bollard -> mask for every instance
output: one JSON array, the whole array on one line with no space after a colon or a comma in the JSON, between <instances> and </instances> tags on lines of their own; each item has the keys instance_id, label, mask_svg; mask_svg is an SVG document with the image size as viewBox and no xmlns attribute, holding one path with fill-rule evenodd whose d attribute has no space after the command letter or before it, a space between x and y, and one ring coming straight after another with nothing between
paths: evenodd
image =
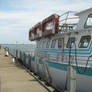
<instances>
[{"instance_id":1,"label":"bollard","mask_svg":"<svg viewBox=\"0 0 92 92\"><path fill-rule=\"evenodd\" d=\"M7 50L5 53L5 57L6 55L8 58L9 54Z\"/></svg>"},{"instance_id":2,"label":"bollard","mask_svg":"<svg viewBox=\"0 0 92 92\"><path fill-rule=\"evenodd\" d=\"M12 60L12 63L15 63L15 58L13 56Z\"/></svg>"}]
</instances>

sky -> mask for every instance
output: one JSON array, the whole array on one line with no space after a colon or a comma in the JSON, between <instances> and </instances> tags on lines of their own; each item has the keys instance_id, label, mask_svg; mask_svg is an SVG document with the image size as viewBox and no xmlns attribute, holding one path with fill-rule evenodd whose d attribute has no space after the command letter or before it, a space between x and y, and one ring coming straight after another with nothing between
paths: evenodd
<instances>
[{"instance_id":1,"label":"sky","mask_svg":"<svg viewBox=\"0 0 92 92\"><path fill-rule=\"evenodd\" d=\"M49 16L54 13L56 13L60 15L64 13L64 12L71 11L80 11L88 8L92 8L92 0L84 0L86 1L82 0L0 0L0 43L3 44L10 43L8 44L15 43L20 43L22 44L27 43L31 43L33 42L29 41L28 37L29 29L36 24L41 21L45 18Z\"/></svg>"}]
</instances>

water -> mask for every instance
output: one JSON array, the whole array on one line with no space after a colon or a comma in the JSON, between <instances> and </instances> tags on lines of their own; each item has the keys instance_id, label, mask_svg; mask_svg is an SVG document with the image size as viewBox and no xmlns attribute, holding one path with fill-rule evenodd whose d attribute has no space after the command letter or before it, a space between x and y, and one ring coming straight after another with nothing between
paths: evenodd
<instances>
[{"instance_id":1,"label":"water","mask_svg":"<svg viewBox=\"0 0 92 92\"><path fill-rule=\"evenodd\" d=\"M17 50L28 53L33 52L34 52L34 51L36 47L36 45L34 44L2 44L1 46L5 47L3 48L8 48L13 50Z\"/></svg>"}]
</instances>

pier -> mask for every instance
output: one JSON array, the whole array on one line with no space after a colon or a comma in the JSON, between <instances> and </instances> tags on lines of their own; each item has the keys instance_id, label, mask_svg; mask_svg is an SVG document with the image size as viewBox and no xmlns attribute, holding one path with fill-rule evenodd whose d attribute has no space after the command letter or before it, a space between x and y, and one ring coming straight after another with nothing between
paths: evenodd
<instances>
[{"instance_id":1,"label":"pier","mask_svg":"<svg viewBox=\"0 0 92 92\"><path fill-rule=\"evenodd\" d=\"M2 49L0 49L0 92L48 92L45 88L36 81L36 79L27 72L25 70L19 63L13 63L12 61L12 57L10 54L7 58L5 55L5 51L2 47Z\"/></svg>"}]
</instances>

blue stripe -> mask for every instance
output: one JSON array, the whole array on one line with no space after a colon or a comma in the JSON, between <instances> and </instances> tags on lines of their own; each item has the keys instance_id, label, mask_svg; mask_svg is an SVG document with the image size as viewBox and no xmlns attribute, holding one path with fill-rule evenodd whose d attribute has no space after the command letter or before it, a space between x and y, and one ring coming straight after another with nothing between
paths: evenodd
<instances>
[{"instance_id":1,"label":"blue stripe","mask_svg":"<svg viewBox=\"0 0 92 92\"><path fill-rule=\"evenodd\" d=\"M51 67L61 70L67 71L68 67L67 65L57 64L52 62L48 62L48 65ZM77 67L74 67L75 71L76 69L77 74L82 74L82 72L84 76L85 75L92 76L92 69L86 69L86 71L84 72L85 69L83 68L78 68L77 70Z\"/></svg>"},{"instance_id":2,"label":"blue stripe","mask_svg":"<svg viewBox=\"0 0 92 92\"><path fill-rule=\"evenodd\" d=\"M56 53L62 53L61 49L60 51L56 50L57 51L53 50L51 50L47 49L49 50L44 51L46 50L38 50L40 51L37 50L36 52L43 52ZM82 52L76 51L77 54L86 55L88 55L92 53L92 50L88 51L85 52L85 51ZM65 51L64 49L64 54L69 54L69 51ZM71 54L75 54L75 50L74 52L72 51L71 51Z\"/></svg>"},{"instance_id":3,"label":"blue stripe","mask_svg":"<svg viewBox=\"0 0 92 92\"><path fill-rule=\"evenodd\" d=\"M62 53L62 50L60 49L56 49L52 50L50 49L46 50L48 49L44 50L46 49L40 50L41 49L37 50L36 48L36 52L43 52L56 53ZM91 47L90 51L77 51L79 50L76 51L78 55L79 54L88 55L91 54L92 50L92 49ZM67 52L64 48L64 53L67 54L69 54L69 48ZM71 50L71 54L76 54L74 53L76 52Z\"/></svg>"},{"instance_id":4,"label":"blue stripe","mask_svg":"<svg viewBox=\"0 0 92 92\"><path fill-rule=\"evenodd\" d=\"M48 62L49 67L55 68L60 70L67 71L68 67L67 65L63 65L58 63ZM84 73L82 75L92 76L92 69L86 69L86 71L84 72L85 69L84 68L80 68L76 69L78 68L76 67L73 68L75 69L77 74L79 74ZM40 58L39 60L39 64L43 64L43 62ZM32 62L35 62L35 59L33 59ZM78 72L79 70L80 72L81 73Z\"/></svg>"},{"instance_id":5,"label":"blue stripe","mask_svg":"<svg viewBox=\"0 0 92 92\"><path fill-rule=\"evenodd\" d=\"M67 67L65 66L59 65L61 64L57 64L50 62L48 62L48 65L51 67L61 70L67 71Z\"/></svg>"},{"instance_id":6,"label":"blue stripe","mask_svg":"<svg viewBox=\"0 0 92 92\"><path fill-rule=\"evenodd\" d=\"M87 55L91 54L92 50L92 41L91 41L88 48L84 49L86 48L82 49L84 48L78 49L77 50L77 54L80 54ZM34 51L39 52L43 52L56 53L62 53L62 49L44 49L40 48L42 49L37 49ZM64 53L67 54L69 54L69 49L64 49ZM71 54L75 54L75 49L71 49Z\"/></svg>"}]
</instances>

